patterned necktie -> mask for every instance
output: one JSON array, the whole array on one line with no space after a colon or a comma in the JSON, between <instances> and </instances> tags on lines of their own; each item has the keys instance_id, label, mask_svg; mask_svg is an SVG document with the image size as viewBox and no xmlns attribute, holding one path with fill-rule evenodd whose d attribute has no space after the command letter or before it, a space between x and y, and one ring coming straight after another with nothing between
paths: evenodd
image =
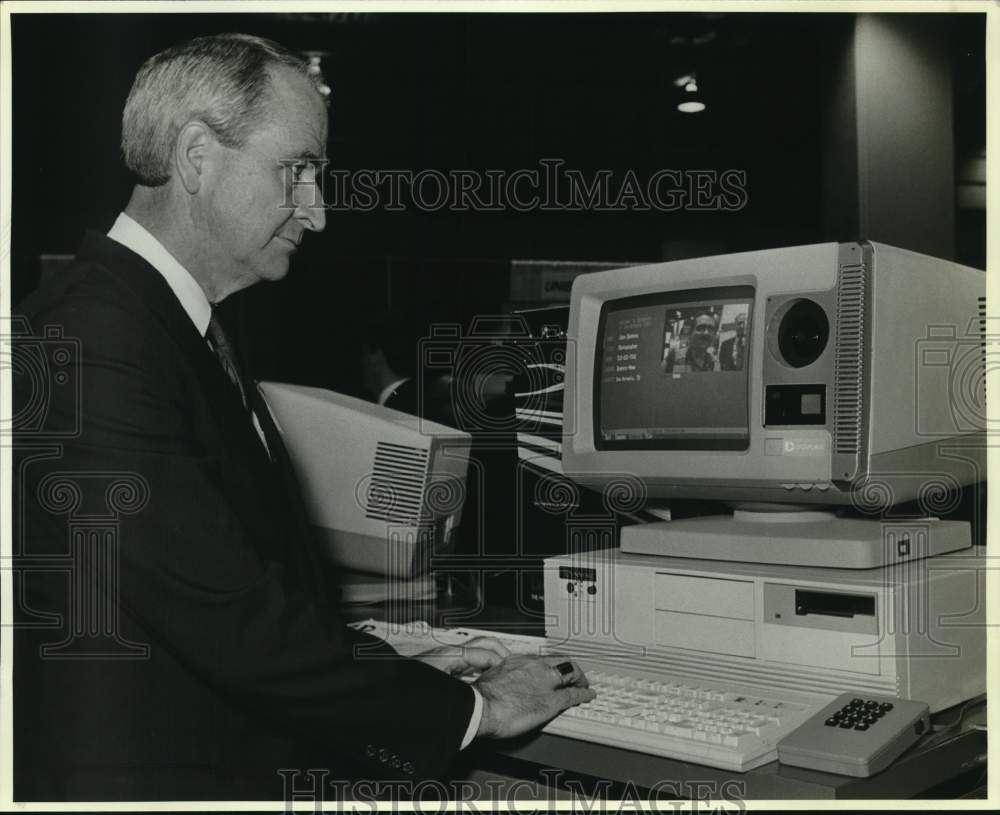
<instances>
[{"instance_id":1,"label":"patterned necktie","mask_svg":"<svg viewBox=\"0 0 1000 815\"><path fill-rule=\"evenodd\" d=\"M207 333L210 343L225 372L238 390L244 407L248 406L246 391L241 377L235 352L213 310Z\"/></svg>"}]
</instances>

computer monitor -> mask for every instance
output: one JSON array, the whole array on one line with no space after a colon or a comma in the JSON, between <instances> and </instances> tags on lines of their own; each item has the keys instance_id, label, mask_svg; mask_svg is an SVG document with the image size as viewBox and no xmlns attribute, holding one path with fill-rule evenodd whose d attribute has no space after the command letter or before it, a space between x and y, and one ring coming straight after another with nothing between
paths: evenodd
<instances>
[{"instance_id":1,"label":"computer monitor","mask_svg":"<svg viewBox=\"0 0 1000 815\"><path fill-rule=\"evenodd\" d=\"M862 532L842 523L820 526L831 515L779 515L776 510L844 506L875 516L902 502L916 500L929 517L961 486L985 479L985 273L872 241L792 247L679 261L583 275L574 280L569 323L562 455L565 474L593 487L608 484L609 474L634 473L649 499L697 498L729 502L738 512L719 527L719 519L691 519L697 534L689 535L675 522L624 529L621 548L693 556L864 567L967 545L968 533L946 525L934 526L927 546L895 536L895 552L887 552L885 525Z\"/></svg>"},{"instance_id":2,"label":"computer monitor","mask_svg":"<svg viewBox=\"0 0 1000 815\"><path fill-rule=\"evenodd\" d=\"M264 381L258 385L282 436L301 490L309 517L330 560L348 572L344 594L346 600L376 600L391 596L414 599L414 585L422 596L432 589L425 575L433 554L448 551L462 514L470 439L469 434L356 398L318 388Z\"/></svg>"}]
</instances>

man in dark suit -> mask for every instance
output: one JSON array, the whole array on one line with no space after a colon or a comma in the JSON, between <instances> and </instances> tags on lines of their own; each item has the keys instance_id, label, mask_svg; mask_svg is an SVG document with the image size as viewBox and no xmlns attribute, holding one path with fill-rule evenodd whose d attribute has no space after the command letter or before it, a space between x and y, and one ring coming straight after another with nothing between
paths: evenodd
<instances>
[{"instance_id":1,"label":"man in dark suit","mask_svg":"<svg viewBox=\"0 0 1000 815\"><path fill-rule=\"evenodd\" d=\"M383 777L411 780L444 774L451 758L475 736L510 736L533 728L567 707L593 697L578 667L552 660L509 656L495 640L482 640L455 658L400 659L369 637L351 632L337 619L336 594L324 581L279 437L252 384L242 375L213 306L248 285L282 279L305 232L322 230L326 220L316 178L327 140L326 86L306 62L274 43L237 34L196 39L152 57L138 73L123 114L123 154L138 181L127 207L107 236L89 232L73 267L19 305L15 360L63 366L47 390L34 375L15 375L15 563L20 579L15 643L14 794L16 800L282 799L287 771L325 768L331 781ZM470 668L484 671L473 687L448 674Z\"/></svg>"},{"instance_id":2,"label":"man in dark suit","mask_svg":"<svg viewBox=\"0 0 1000 815\"><path fill-rule=\"evenodd\" d=\"M721 370L726 371L743 370L746 352L745 343L745 331L746 315L741 313L735 317L735 335L721 343L719 358Z\"/></svg>"}]
</instances>

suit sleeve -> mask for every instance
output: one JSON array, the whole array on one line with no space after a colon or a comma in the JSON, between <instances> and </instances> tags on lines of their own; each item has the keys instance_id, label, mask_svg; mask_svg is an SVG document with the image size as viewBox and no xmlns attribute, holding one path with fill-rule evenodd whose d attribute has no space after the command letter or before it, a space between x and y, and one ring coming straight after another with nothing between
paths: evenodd
<instances>
[{"instance_id":1,"label":"suit sleeve","mask_svg":"<svg viewBox=\"0 0 1000 815\"><path fill-rule=\"evenodd\" d=\"M460 745L474 708L474 692L461 682L419 662L389 654L369 638L354 635L311 602L281 565L261 554L267 547L235 512L223 483L223 463L199 441L200 430L187 402L197 397L182 358L115 302L83 307L68 306L35 321L60 324L65 335L81 338L80 401L71 405L53 397L49 419L58 424L82 417L79 436L66 442L54 469L77 479L85 492L81 501L100 503L107 482L83 474L131 473L141 485L137 508L119 515L119 608L148 632L152 648L165 648L205 684L280 730L323 744L380 774L420 777L439 776ZM38 482L28 486L28 495L38 490Z\"/></svg>"}]
</instances>

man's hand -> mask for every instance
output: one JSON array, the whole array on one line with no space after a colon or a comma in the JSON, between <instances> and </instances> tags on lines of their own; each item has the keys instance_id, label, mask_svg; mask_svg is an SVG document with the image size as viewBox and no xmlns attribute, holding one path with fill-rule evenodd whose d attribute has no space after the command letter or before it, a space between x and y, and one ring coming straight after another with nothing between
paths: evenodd
<instances>
[{"instance_id":1,"label":"man's hand","mask_svg":"<svg viewBox=\"0 0 1000 815\"><path fill-rule=\"evenodd\" d=\"M489 637L475 637L462 645L442 646L417 654L414 658L453 676L459 676L482 672L499 665L511 652L496 639Z\"/></svg>"},{"instance_id":2,"label":"man's hand","mask_svg":"<svg viewBox=\"0 0 1000 815\"><path fill-rule=\"evenodd\" d=\"M512 655L484 673L474 685L483 696L484 707L478 735L499 738L516 736L540 726L571 706L590 701L596 697L596 693L589 688L587 678L579 667L564 658Z\"/></svg>"}]
</instances>

